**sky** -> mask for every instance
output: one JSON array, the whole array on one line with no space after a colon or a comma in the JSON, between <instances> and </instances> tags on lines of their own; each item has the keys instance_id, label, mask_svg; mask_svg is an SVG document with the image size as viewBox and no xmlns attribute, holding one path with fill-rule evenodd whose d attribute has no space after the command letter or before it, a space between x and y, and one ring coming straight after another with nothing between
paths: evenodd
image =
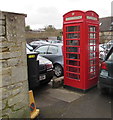
<instances>
[{"instance_id":1,"label":"sky","mask_svg":"<svg viewBox=\"0 0 113 120\"><path fill-rule=\"evenodd\" d=\"M111 3L113 0L0 0L0 10L3 11L13 12L18 13L22 13L27 14L27 16L25 20L26 24L26 25L30 25L31 29L32 29L36 30L40 28L44 28L45 26L52 25L56 28L58 29L62 29L63 18L62 16L66 13L73 10L84 10L82 11L92 10L99 14L99 18L111 16Z\"/></svg>"}]
</instances>

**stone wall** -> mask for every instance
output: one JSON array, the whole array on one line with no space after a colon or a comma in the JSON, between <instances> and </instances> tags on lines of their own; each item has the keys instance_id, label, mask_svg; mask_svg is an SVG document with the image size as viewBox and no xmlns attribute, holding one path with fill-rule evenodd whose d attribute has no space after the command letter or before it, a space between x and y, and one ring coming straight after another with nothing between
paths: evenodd
<instances>
[{"instance_id":1,"label":"stone wall","mask_svg":"<svg viewBox=\"0 0 113 120\"><path fill-rule=\"evenodd\" d=\"M113 40L113 31L109 31L107 32L101 32L99 33L100 39L100 43L105 43L111 40Z\"/></svg>"},{"instance_id":2,"label":"stone wall","mask_svg":"<svg viewBox=\"0 0 113 120\"><path fill-rule=\"evenodd\" d=\"M25 15L23 14L10 13L6 12L1 12L0 10L0 114L1 112L0 117L5 118L29 118L30 113L29 112L29 102L28 89L27 70L27 66L25 48Z\"/></svg>"},{"instance_id":3,"label":"stone wall","mask_svg":"<svg viewBox=\"0 0 113 120\"><path fill-rule=\"evenodd\" d=\"M55 37L63 35L62 34L62 30L57 30L53 32L45 32L47 31L43 32L36 32L30 31L26 31L26 40L28 43L34 40L39 39L46 39L50 37Z\"/></svg>"}]
</instances>

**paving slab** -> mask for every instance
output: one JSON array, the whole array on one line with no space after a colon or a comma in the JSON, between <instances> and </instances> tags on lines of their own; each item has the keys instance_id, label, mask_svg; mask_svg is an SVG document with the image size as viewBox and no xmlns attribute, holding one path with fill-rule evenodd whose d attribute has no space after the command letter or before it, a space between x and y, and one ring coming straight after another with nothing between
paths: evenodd
<instances>
[{"instance_id":1,"label":"paving slab","mask_svg":"<svg viewBox=\"0 0 113 120\"><path fill-rule=\"evenodd\" d=\"M51 88L47 90L48 94L48 96L53 97L51 98L55 98L66 102L70 102L69 103L80 98L81 97L85 95L85 94L74 92L76 91L70 91L61 87L56 89L51 89Z\"/></svg>"}]
</instances>

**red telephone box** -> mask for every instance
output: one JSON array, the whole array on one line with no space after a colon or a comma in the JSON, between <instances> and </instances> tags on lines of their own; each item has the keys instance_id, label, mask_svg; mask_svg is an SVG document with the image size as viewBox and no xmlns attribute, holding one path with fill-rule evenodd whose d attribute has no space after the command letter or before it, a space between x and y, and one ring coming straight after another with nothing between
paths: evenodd
<instances>
[{"instance_id":1,"label":"red telephone box","mask_svg":"<svg viewBox=\"0 0 113 120\"><path fill-rule=\"evenodd\" d=\"M98 14L93 11L89 11L83 12L84 11L74 10L76 11L71 11L63 15L63 40L64 44L63 48L64 54L64 86L68 86L84 90L86 90L96 85L98 80L99 66L99 18Z\"/></svg>"}]
</instances>

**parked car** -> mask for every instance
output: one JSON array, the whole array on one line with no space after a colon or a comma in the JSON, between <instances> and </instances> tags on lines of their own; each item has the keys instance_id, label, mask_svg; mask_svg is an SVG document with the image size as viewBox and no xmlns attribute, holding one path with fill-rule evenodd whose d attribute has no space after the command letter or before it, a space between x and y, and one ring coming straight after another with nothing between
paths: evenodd
<instances>
[{"instance_id":1,"label":"parked car","mask_svg":"<svg viewBox=\"0 0 113 120\"><path fill-rule=\"evenodd\" d=\"M26 52L29 53L31 52L29 51L33 51L33 47L29 44L26 43Z\"/></svg>"},{"instance_id":2,"label":"parked car","mask_svg":"<svg viewBox=\"0 0 113 120\"><path fill-rule=\"evenodd\" d=\"M106 54L105 55L105 50L100 44L99 46L99 59L102 60L104 59Z\"/></svg>"},{"instance_id":3,"label":"parked car","mask_svg":"<svg viewBox=\"0 0 113 120\"><path fill-rule=\"evenodd\" d=\"M48 40L49 43L55 43L53 44L58 43L63 43L63 41L61 40Z\"/></svg>"},{"instance_id":4,"label":"parked car","mask_svg":"<svg viewBox=\"0 0 113 120\"><path fill-rule=\"evenodd\" d=\"M31 47L32 45L33 49L34 49L39 46L41 45L48 44L50 43L45 40L36 40L38 41L33 41L29 43Z\"/></svg>"},{"instance_id":5,"label":"parked car","mask_svg":"<svg viewBox=\"0 0 113 120\"><path fill-rule=\"evenodd\" d=\"M36 59L34 59L36 60L31 62L33 63L29 63L34 65L30 65L30 71L32 71L33 72L28 74L33 74L31 75L27 75L32 77L30 78L32 79L29 79L30 88L34 88L40 85L41 84L46 84L50 82L53 77L54 74L53 69L53 65L51 61L46 58L43 57L34 52L32 52L27 48L29 47L26 47L27 55L28 55L32 56L27 58L29 59L33 58L33 55L37 55ZM36 64L36 62L38 62L39 60L39 65ZM36 75L37 73L38 71L38 76ZM34 67L39 67L37 68Z\"/></svg>"},{"instance_id":6,"label":"parked car","mask_svg":"<svg viewBox=\"0 0 113 120\"><path fill-rule=\"evenodd\" d=\"M40 83L49 83L53 77L54 72L53 71L53 65L51 61L39 55L37 56L37 60L39 60L39 79Z\"/></svg>"},{"instance_id":7,"label":"parked car","mask_svg":"<svg viewBox=\"0 0 113 120\"><path fill-rule=\"evenodd\" d=\"M111 90L113 91L113 45L110 50L107 54L107 56L106 56L104 61L102 62L101 67L99 81L99 86L102 93L105 93L110 91L108 90L112 91Z\"/></svg>"},{"instance_id":8,"label":"parked car","mask_svg":"<svg viewBox=\"0 0 113 120\"><path fill-rule=\"evenodd\" d=\"M53 44L43 45L38 47L33 51L36 52L42 56L45 57L51 61L52 61L54 68L54 72L55 76L59 77L63 75L63 57L62 48L63 44L61 43L55 43L57 44Z\"/></svg>"},{"instance_id":9,"label":"parked car","mask_svg":"<svg viewBox=\"0 0 113 120\"><path fill-rule=\"evenodd\" d=\"M113 46L113 40L111 40L107 43L110 44L112 44Z\"/></svg>"},{"instance_id":10,"label":"parked car","mask_svg":"<svg viewBox=\"0 0 113 120\"><path fill-rule=\"evenodd\" d=\"M113 40L108 41L110 42L104 43L104 50L106 56L107 54L110 49L112 45L113 47Z\"/></svg>"}]
</instances>

